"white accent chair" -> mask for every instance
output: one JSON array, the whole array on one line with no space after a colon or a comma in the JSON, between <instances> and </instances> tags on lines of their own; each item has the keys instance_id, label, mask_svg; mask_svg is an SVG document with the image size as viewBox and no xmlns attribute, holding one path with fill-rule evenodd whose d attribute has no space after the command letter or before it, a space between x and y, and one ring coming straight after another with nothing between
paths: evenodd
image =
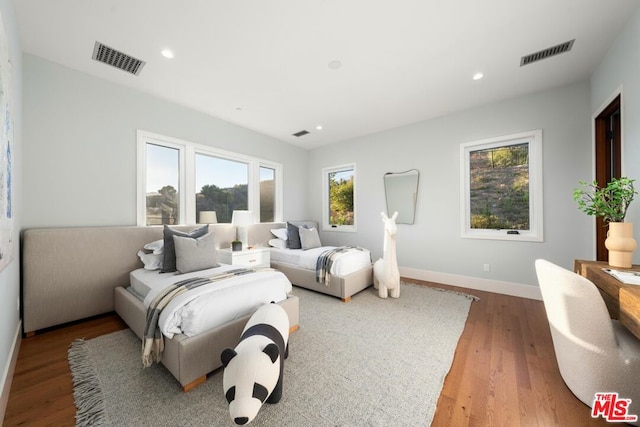
<instances>
[{"instance_id":1,"label":"white accent chair","mask_svg":"<svg viewBox=\"0 0 640 427\"><path fill-rule=\"evenodd\" d=\"M592 408L596 392L617 392L620 398L632 399L628 414L640 416L640 341L616 320L611 320L604 302L596 286L586 278L543 259L538 259L534 263L552 336L554 348L561 375L566 384L576 397Z\"/></svg>"}]
</instances>

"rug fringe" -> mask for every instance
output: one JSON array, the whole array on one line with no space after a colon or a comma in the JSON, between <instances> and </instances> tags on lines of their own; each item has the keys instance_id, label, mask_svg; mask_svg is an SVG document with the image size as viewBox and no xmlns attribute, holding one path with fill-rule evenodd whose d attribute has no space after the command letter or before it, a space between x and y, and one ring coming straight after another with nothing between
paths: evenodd
<instances>
[{"instance_id":1,"label":"rug fringe","mask_svg":"<svg viewBox=\"0 0 640 427\"><path fill-rule=\"evenodd\" d=\"M71 371L74 387L74 401L77 409L76 414L76 426L97 426L108 425L106 414L106 410L100 382L96 371L89 359L89 353L84 339L76 339L70 345L68 351L68 359Z\"/></svg>"},{"instance_id":2,"label":"rug fringe","mask_svg":"<svg viewBox=\"0 0 640 427\"><path fill-rule=\"evenodd\" d=\"M480 299L479 297L474 295L458 291L429 286L427 285L423 285L410 282L402 282L401 280L401 284L406 285L412 285L423 286L428 287L428 288L433 290L456 294L464 297L473 301L479 301Z\"/></svg>"}]
</instances>

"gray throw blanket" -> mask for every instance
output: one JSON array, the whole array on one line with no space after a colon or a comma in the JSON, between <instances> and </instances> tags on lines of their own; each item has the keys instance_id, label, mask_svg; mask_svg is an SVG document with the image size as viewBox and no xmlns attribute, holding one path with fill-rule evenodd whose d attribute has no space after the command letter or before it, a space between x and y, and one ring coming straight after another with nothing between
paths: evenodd
<instances>
[{"instance_id":1,"label":"gray throw blanket","mask_svg":"<svg viewBox=\"0 0 640 427\"><path fill-rule=\"evenodd\" d=\"M149 367L154 362L159 362L164 348L164 344L163 335L159 327L159 318L162 311L174 298L192 289L228 278L245 274L252 273L259 270L253 269L241 268L227 271L218 275L207 277L196 277L179 281L168 286L159 293L150 304L147 310L146 319L146 323L142 343L142 361L144 367Z\"/></svg>"},{"instance_id":2,"label":"gray throw blanket","mask_svg":"<svg viewBox=\"0 0 640 427\"><path fill-rule=\"evenodd\" d=\"M343 246L328 250L322 253L318 258L316 264L316 283L324 283L329 287L330 278L329 273L334 260L341 254L353 251L363 251L364 249L360 247L351 245L353 246Z\"/></svg>"}]
</instances>

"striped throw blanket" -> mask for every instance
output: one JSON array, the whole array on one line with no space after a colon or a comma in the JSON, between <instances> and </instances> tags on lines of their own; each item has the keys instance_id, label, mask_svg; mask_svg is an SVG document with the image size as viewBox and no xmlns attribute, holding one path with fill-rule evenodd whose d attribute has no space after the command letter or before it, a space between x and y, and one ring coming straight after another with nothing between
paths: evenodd
<instances>
[{"instance_id":1,"label":"striped throw blanket","mask_svg":"<svg viewBox=\"0 0 640 427\"><path fill-rule=\"evenodd\" d=\"M340 255L350 252L357 251L363 251L364 249L360 247L351 245L353 246L343 246L328 250L322 253L318 258L316 262L316 283L324 283L329 287L330 279L330 270L333 263Z\"/></svg>"},{"instance_id":2,"label":"striped throw blanket","mask_svg":"<svg viewBox=\"0 0 640 427\"><path fill-rule=\"evenodd\" d=\"M159 362L164 348L164 342L163 335L159 327L159 318L162 311L174 298L188 291L213 282L217 282L232 277L252 273L256 271L266 269L253 269L241 268L227 271L218 275L207 277L196 277L179 281L168 286L154 298L147 309L146 322L142 343L142 361L144 367L149 367L154 362Z\"/></svg>"}]
</instances>

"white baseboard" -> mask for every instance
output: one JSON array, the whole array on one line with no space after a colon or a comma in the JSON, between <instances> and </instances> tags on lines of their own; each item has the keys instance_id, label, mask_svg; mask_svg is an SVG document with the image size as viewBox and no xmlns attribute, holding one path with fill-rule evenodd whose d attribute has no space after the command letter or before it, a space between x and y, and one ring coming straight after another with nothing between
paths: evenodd
<instances>
[{"instance_id":1,"label":"white baseboard","mask_svg":"<svg viewBox=\"0 0 640 427\"><path fill-rule=\"evenodd\" d=\"M461 287L497 293L514 296L538 300L542 300L541 293L539 287L509 282L444 273L404 267L399 267L401 277L403 277Z\"/></svg>"},{"instance_id":2,"label":"white baseboard","mask_svg":"<svg viewBox=\"0 0 640 427\"><path fill-rule=\"evenodd\" d=\"M22 335L21 336L22 321L19 321L16 330L15 336L10 353L9 362L5 368L3 375L0 379L0 423L4 419L14 372L17 361Z\"/></svg>"}]
</instances>

